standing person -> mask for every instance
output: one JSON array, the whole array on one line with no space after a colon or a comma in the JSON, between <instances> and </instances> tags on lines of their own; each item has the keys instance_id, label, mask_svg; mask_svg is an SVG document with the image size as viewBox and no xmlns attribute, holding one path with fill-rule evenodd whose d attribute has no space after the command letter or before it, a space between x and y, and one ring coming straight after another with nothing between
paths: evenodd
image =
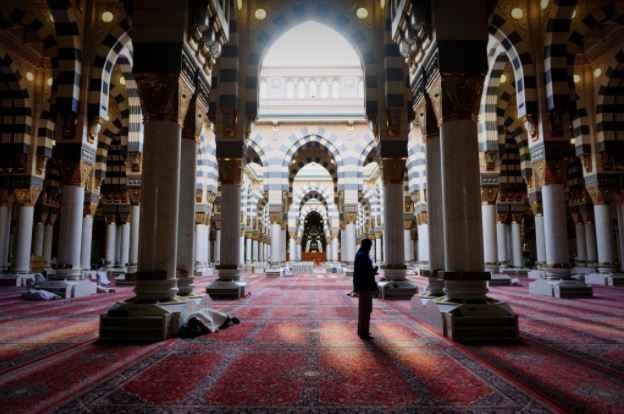
<instances>
[{"instance_id":1,"label":"standing person","mask_svg":"<svg viewBox=\"0 0 624 414\"><path fill-rule=\"evenodd\" d=\"M360 248L356 254L354 264L354 271L353 275L354 281L354 290L358 295L358 336L365 340L373 339L370 335L370 318L372 311L372 300L378 289L375 279L375 275L377 272L377 267L373 267L369 254L372 246L372 241L367 238L362 240Z\"/></svg>"}]
</instances>

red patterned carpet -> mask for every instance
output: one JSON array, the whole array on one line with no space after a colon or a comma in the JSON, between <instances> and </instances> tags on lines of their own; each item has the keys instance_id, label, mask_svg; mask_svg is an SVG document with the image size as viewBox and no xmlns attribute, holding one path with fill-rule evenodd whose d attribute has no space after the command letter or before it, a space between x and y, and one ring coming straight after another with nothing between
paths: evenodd
<instances>
[{"instance_id":1,"label":"red patterned carpet","mask_svg":"<svg viewBox=\"0 0 624 414\"><path fill-rule=\"evenodd\" d=\"M624 413L624 288L596 288L594 299L564 301L528 295L527 286L493 288L492 294L508 302L520 315L522 342L514 346L461 347L435 335L413 319L409 301L375 301L372 332L376 340L364 344L355 334L356 307L353 299L347 296L351 280L333 274L316 274L283 279L271 279L249 274L251 296L239 301L218 301L214 307L231 311L243 321L239 326L194 340L177 339L147 346L108 347L96 343L98 316L112 303L132 294L130 288L119 288L117 293L73 300L34 303L22 301L16 288L0 287L0 413L50 412L141 413L240 412L381 412L532 412ZM204 277L197 284L200 290L209 282Z\"/></svg>"}]
</instances>

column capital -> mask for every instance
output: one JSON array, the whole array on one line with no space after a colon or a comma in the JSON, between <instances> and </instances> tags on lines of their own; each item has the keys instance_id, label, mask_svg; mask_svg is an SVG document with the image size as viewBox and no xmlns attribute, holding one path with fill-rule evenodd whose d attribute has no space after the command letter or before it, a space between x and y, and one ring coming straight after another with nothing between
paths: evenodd
<instances>
[{"instance_id":1,"label":"column capital","mask_svg":"<svg viewBox=\"0 0 624 414\"><path fill-rule=\"evenodd\" d=\"M392 184L403 183L404 176L405 170L405 163L406 159L402 157L384 157L382 160L382 170L383 182Z\"/></svg>"},{"instance_id":2,"label":"column capital","mask_svg":"<svg viewBox=\"0 0 624 414\"><path fill-rule=\"evenodd\" d=\"M15 202L22 206L34 206L41 192L41 188L22 188L14 190Z\"/></svg>"},{"instance_id":3,"label":"column capital","mask_svg":"<svg viewBox=\"0 0 624 414\"><path fill-rule=\"evenodd\" d=\"M561 184L565 184L566 168L566 163L564 159L552 160L537 160L532 162L532 171L535 187L539 188L545 185Z\"/></svg>"},{"instance_id":4,"label":"column capital","mask_svg":"<svg viewBox=\"0 0 624 414\"><path fill-rule=\"evenodd\" d=\"M499 186L481 186L481 198L482 204L489 205L495 205L498 196L499 190Z\"/></svg>"},{"instance_id":5,"label":"column capital","mask_svg":"<svg viewBox=\"0 0 624 414\"><path fill-rule=\"evenodd\" d=\"M184 77L177 73L136 73L135 77L144 105L146 121L168 121L175 122L181 127L183 127L187 111L194 92L194 87L187 82Z\"/></svg>"},{"instance_id":6,"label":"column capital","mask_svg":"<svg viewBox=\"0 0 624 414\"><path fill-rule=\"evenodd\" d=\"M219 173L219 177L223 184L239 184L241 181L242 169L241 158L219 158L218 161Z\"/></svg>"},{"instance_id":7,"label":"column capital","mask_svg":"<svg viewBox=\"0 0 624 414\"><path fill-rule=\"evenodd\" d=\"M609 204L614 198L614 193L612 189L606 187L596 186L587 187L587 191L594 205L598 205Z\"/></svg>"}]
</instances>

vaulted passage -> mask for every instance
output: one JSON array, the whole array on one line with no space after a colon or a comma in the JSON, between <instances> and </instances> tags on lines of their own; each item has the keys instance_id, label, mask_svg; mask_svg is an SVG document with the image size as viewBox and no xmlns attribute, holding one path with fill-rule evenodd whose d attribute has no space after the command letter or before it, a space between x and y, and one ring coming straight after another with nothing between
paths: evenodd
<instances>
[{"instance_id":1,"label":"vaulted passage","mask_svg":"<svg viewBox=\"0 0 624 414\"><path fill-rule=\"evenodd\" d=\"M528 412L624 412L624 346L621 335L624 313L624 2L612 0L3 0L0 5L0 412L108 412L273 411Z\"/></svg>"}]
</instances>

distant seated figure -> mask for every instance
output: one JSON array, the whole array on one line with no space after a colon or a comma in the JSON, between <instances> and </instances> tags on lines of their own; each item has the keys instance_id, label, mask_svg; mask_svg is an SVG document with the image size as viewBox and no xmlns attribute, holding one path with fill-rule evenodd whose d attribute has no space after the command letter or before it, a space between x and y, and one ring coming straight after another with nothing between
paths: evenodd
<instances>
[{"instance_id":1,"label":"distant seated figure","mask_svg":"<svg viewBox=\"0 0 624 414\"><path fill-rule=\"evenodd\" d=\"M236 317L226 313L212 309L204 309L202 310L191 314L186 324L183 325L180 329L180 336L183 337L191 338L203 335L209 333L213 333L221 329L225 329L234 324L239 324L240 320Z\"/></svg>"}]
</instances>

